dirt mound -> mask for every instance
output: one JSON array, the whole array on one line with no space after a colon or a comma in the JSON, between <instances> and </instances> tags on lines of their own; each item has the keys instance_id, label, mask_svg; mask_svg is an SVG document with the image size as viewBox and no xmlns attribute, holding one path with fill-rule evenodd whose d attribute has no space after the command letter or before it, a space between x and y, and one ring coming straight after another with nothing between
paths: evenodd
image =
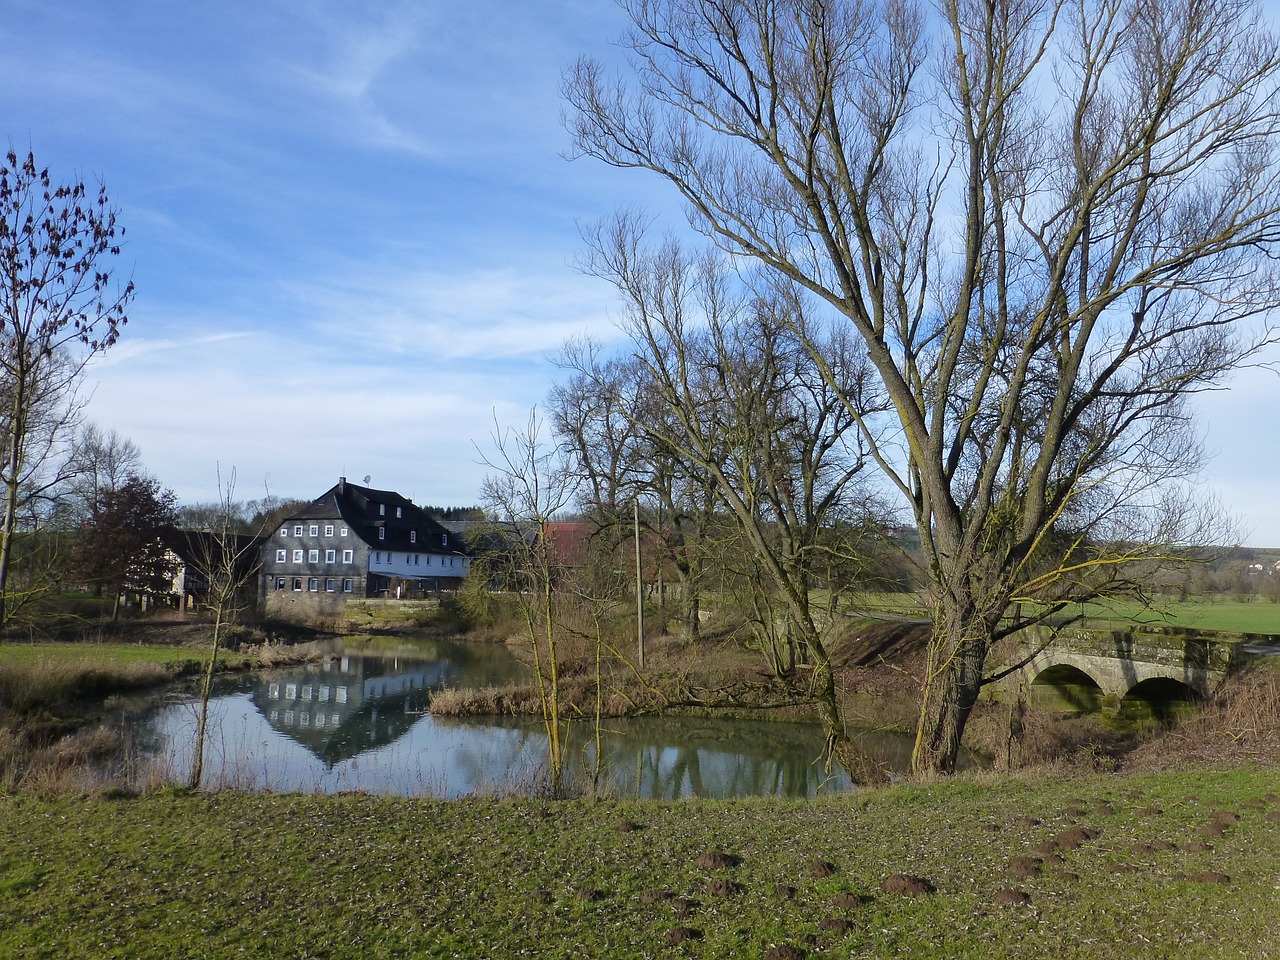
<instances>
[{"instance_id":1,"label":"dirt mound","mask_svg":"<svg viewBox=\"0 0 1280 960\"><path fill-rule=\"evenodd\" d=\"M886 892L900 894L906 896L914 896L933 893L936 889L930 880L916 876L904 874L893 874L882 881L881 888Z\"/></svg>"}]
</instances>

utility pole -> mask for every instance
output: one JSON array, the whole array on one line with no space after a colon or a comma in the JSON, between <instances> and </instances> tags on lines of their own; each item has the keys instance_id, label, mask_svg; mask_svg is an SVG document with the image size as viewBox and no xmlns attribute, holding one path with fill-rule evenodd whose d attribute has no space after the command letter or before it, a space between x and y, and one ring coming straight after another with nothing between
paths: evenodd
<instances>
[{"instance_id":1,"label":"utility pole","mask_svg":"<svg viewBox=\"0 0 1280 960\"><path fill-rule=\"evenodd\" d=\"M638 502L638 497L633 503L636 576L636 595L638 634L638 659L639 667L643 670L645 653L644 636L643 585L641 562L641 547Z\"/></svg>"}]
</instances>

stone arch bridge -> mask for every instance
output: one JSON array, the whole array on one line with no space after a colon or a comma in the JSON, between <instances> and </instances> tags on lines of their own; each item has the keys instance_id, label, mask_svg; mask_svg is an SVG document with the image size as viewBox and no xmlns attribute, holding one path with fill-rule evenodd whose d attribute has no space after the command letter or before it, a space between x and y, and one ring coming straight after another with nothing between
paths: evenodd
<instances>
[{"instance_id":1,"label":"stone arch bridge","mask_svg":"<svg viewBox=\"0 0 1280 960\"><path fill-rule=\"evenodd\" d=\"M1016 659L1027 662L1008 677L1011 684L1096 685L1104 701L1116 703L1139 689L1178 684L1200 697L1208 696L1230 671L1246 657L1245 638L1235 635L1220 635L1174 628L1142 627L1122 630L1037 627L1024 629L1018 637Z\"/></svg>"}]
</instances>

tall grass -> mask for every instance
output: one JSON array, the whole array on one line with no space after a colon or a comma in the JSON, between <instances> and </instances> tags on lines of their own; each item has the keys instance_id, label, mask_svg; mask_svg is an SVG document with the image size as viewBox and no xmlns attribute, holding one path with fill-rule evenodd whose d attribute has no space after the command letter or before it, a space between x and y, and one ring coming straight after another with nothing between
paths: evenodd
<instances>
[{"instance_id":1,"label":"tall grass","mask_svg":"<svg viewBox=\"0 0 1280 960\"><path fill-rule=\"evenodd\" d=\"M105 725L88 722L106 696L152 688L172 680L173 672L161 664L144 661L124 664L42 658L27 664L6 664L0 668L0 791L20 790L47 793L81 789L87 784L90 771L118 755L123 745L119 733Z\"/></svg>"},{"instance_id":2,"label":"tall grass","mask_svg":"<svg viewBox=\"0 0 1280 960\"><path fill-rule=\"evenodd\" d=\"M29 664L5 664L0 667L0 712L21 713L64 706L77 699L100 698L113 694L155 687L174 678L174 669L153 661L122 663L111 661L71 660L48 657L41 657Z\"/></svg>"}]
</instances>

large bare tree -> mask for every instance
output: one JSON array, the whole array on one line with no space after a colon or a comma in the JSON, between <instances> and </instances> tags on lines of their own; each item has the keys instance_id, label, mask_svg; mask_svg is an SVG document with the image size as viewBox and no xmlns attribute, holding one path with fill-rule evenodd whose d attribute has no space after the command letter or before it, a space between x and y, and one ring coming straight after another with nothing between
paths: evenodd
<instances>
[{"instance_id":1,"label":"large bare tree","mask_svg":"<svg viewBox=\"0 0 1280 960\"><path fill-rule=\"evenodd\" d=\"M995 641L1072 600L1142 586L1125 570L1201 533L1192 491L1183 486L1201 460L1186 398L1214 386L1276 336L1264 315L1278 303L1274 258L1280 238L1277 87L1280 49L1254 4L1240 0L664 0L621 0L630 16L630 78L584 58L565 75L570 127L577 154L656 172L684 196L693 227L844 318L874 366L892 408L891 429L849 404L880 469L912 509L933 584L935 621L914 760L917 770L951 771Z\"/></svg>"},{"instance_id":2,"label":"large bare tree","mask_svg":"<svg viewBox=\"0 0 1280 960\"><path fill-rule=\"evenodd\" d=\"M125 310L133 295L133 282L119 283L112 276L111 259L119 254L123 228L117 226L117 215L103 187L91 192L82 181L55 183L47 169L38 167L31 152L22 158L11 149L0 166L0 630L9 606L7 592L15 537L18 533L23 505L34 493L65 478L44 476L45 465L60 451L65 435L75 420L77 383L89 358L113 345L127 319Z\"/></svg>"},{"instance_id":3,"label":"large bare tree","mask_svg":"<svg viewBox=\"0 0 1280 960\"><path fill-rule=\"evenodd\" d=\"M732 565L735 582L746 584L753 631L778 680L796 680L798 657L809 665L800 693L819 704L828 736L829 757L841 753L846 743L832 664L825 644L826 628L844 585L817 579L836 557L856 565L856 533L884 517L862 480L868 452L852 416L883 407L870 366L844 328L818 330L794 297L755 295L738 284L728 262L712 253L692 254L673 238L647 249L643 219L625 213L588 235L591 253L583 266L616 285L622 297L621 324L630 341L633 393L622 405L635 430L687 474L702 478L713 510L701 533L700 551ZM577 378L593 382L602 394L615 389L611 364L579 364ZM845 540L831 536L837 527L854 535ZM730 544L711 542L729 533Z\"/></svg>"}]
</instances>

